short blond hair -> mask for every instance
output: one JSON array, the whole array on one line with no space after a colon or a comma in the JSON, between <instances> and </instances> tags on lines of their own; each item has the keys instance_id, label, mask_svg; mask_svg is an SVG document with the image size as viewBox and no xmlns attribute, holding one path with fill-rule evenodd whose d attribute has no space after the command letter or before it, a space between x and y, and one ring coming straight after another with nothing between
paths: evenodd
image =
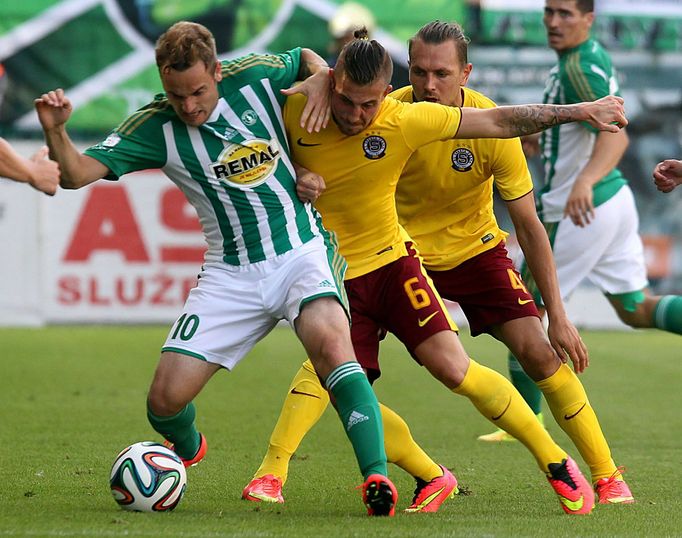
<instances>
[{"instance_id":1,"label":"short blond hair","mask_svg":"<svg viewBox=\"0 0 682 538\"><path fill-rule=\"evenodd\" d=\"M174 24L163 34L158 39L155 46L156 63L160 73L172 69L178 71L184 71L200 61L211 71L215 68L217 61L217 56L215 40L212 32L202 25L194 22L181 21Z\"/></svg>"}]
</instances>

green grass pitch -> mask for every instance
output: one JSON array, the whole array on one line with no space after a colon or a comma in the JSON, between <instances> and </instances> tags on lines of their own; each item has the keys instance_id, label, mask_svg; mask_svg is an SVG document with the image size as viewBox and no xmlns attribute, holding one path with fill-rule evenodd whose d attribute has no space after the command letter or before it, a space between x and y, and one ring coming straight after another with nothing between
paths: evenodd
<instances>
[{"instance_id":1,"label":"green grass pitch","mask_svg":"<svg viewBox=\"0 0 682 538\"><path fill-rule=\"evenodd\" d=\"M253 504L240 500L240 492L259 464L288 384L305 355L289 329L275 329L233 373L220 372L197 399L198 425L209 441L209 453L202 464L189 470L187 493L175 512L164 514L128 513L118 508L109 493L108 474L115 454L131 442L158 439L145 419L145 395L167 328L126 326L122 327L60 327L0 330L0 536L157 537L213 537L436 536L681 536L681 515L682 347L680 337L657 332L583 333L591 354L591 366L582 377L618 464L622 465L638 503L627 506L598 506L590 517L566 517L530 454L518 444L486 445L474 439L492 428L465 399L450 393L413 362L397 340L390 338L381 346L384 375L375 386L380 399L404 416L416 438L438 462L452 468L467 493L447 502L437 514L399 514L394 518L367 518L356 487L361 481L351 449L331 409L303 442L292 463L283 505ZM505 348L487 337L472 339L464 334L463 343L473 358L502 371L506 368ZM399 510L409 505L414 485L406 474L392 465L389 469L400 493ZM550 420L549 432L586 469L567 437Z\"/></svg>"}]
</instances>

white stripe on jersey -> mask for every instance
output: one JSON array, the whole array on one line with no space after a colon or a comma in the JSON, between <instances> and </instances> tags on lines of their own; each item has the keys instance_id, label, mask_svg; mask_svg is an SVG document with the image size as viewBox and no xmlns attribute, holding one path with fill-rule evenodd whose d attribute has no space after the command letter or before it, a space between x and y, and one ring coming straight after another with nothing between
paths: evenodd
<instances>
[{"instance_id":1,"label":"white stripe on jersey","mask_svg":"<svg viewBox=\"0 0 682 538\"><path fill-rule=\"evenodd\" d=\"M242 189L248 201L254 212L264 254L268 258L274 257L276 253L272 239L272 232L269 226L268 215L257 193L250 189ZM253 134L243 123L239 117L222 97L218 102L219 112L226 120L230 126L237 129L242 136L247 139L256 138ZM263 110L257 110L252 103L250 103L254 110L258 115L260 120L264 122L266 115ZM274 183L280 184L274 177L274 169L272 175L265 181L271 188ZM284 211L287 218L288 227L292 225L292 211ZM279 147L278 138L269 131L271 140L275 144ZM284 153L280 147L280 158L284 157ZM226 147L230 142L223 142ZM291 230L289 234L291 237Z\"/></svg>"},{"instance_id":2,"label":"white stripe on jersey","mask_svg":"<svg viewBox=\"0 0 682 538\"><path fill-rule=\"evenodd\" d=\"M167 122L162 127L167 153L167 162L163 169L166 174L183 192L190 202L195 208L200 219L208 246L205 259L209 261L222 261L224 256L223 243L224 239L219 224L218 218L210 202L204 193L201 185L197 182L187 180L187 172L178 152L173 131L172 122Z\"/></svg>"},{"instance_id":3,"label":"white stripe on jersey","mask_svg":"<svg viewBox=\"0 0 682 538\"><path fill-rule=\"evenodd\" d=\"M270 82L268 79L261 79L260 82L269 97L271 104L276 115L281 129L286 135L286 131L281 107L278 103ZM314 215L311 204L303 204L309 221L309 224L314 233L319 234L321 233ZM282 157L284 162L294 178L296 178L296 174L289 158L288 134L285 139L287 140L287 155ZM247 96L244 90L248 89L252 93L251 87L243 88L242 92L251 105L254 106L254 101L260 105L260 101L256 98L254 94ZM268 120L266 124L271 135L274 137L274 127L270 124L268 114L262 114L261 117ZM294 234L293 238L300 242L298 234ZM281 201L280 191L276 191ZM292 237L291 229L288 236ZM285 190L284 195L289 196ZM287 222L292 222L288 217Z\"/></svg>"},{"instance_id":4,"label":"white stripe on jersey","mask_svg":"<svg viewBox=\"0 0 682 538\"><path fill-rule=\"evenodd\" d=\"M249 263L248 252L244 240L244 235L241 223L237 212L232 202L220 181L212 174L208 172L208 164L212 162L211 158L206 150L199 131L197 127L186 126L191 144L194 152L199 162L203 164L202 168L210 185L214 188L220 201L223 205L231 227L235 236L236 247L240 264L244 265Z\"/></svg>"},{"instance_id":5,"label":"white stripe on jersey","mask_svg":"<svg viewBox=\"0 0 682 538\"><path fill-rule=\"evenodd\" d=\"M285 210L286 220L286 226L289 239L293 248L302 245L295 220L295 212L290 193L275 179L274 181L268 181L268 185L279 199L280 203ZM272 140L278 139L274 126L271 122L270 118L258 97L249 85L240 89L240 91L249 104L257 114L266 128ZM279 126L282 132L286 134L281 113L281 107L277 102L269 82L263 83L265 79L261 79L261 83L269 97L279 121ZM288 149L281 148L280 157L294 179L296 175L288 154ZM313 226L313 230L318 229Z\"/></svg>"}]
</instances>

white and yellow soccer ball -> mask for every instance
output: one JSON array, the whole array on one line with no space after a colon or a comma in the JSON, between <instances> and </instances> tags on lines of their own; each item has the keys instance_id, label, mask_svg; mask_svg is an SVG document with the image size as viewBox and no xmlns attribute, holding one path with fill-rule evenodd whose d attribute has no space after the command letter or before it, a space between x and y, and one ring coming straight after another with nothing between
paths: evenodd
<instances>
[{"instance_id":1,"label":"white and yellow soccer ball","mask_svg":"<svg viewBox=\"0 0 682 538\"><path fill-rule=\"evenodd\" d=\"M117 503L126 510L148 512L173 510L181 500L186 488L186 471L182 461L173 451L158 443L145 441L136 443L122 450L116 457L110 473L110 483L111 491Z\"/></svg>"}]
</instances>

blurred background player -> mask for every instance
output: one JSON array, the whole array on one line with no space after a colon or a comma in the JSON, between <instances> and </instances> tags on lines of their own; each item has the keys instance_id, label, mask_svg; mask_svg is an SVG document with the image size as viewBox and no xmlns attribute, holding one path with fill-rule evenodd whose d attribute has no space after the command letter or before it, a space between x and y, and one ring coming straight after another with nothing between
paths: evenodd
<instances>
[{"instance_id":1,"label":"blurred background player","mask_svg":"<svg viewBox=\"0 0 682 538\"><path fill-rule=\"evenodd\" d=\"M638 233L639 219L632 192L617 166L628 145L627 132L598 132L586 125L577 123L554 127L541 135L540 142L545 172L545 186L539 193L538 212L547 230L553 250L562 297L567 298L585 278L602 290L622 321L633 328L656 328L682 335L682 296L654 296L649 292L642 241ZM619 93L618 81L608 53L589 34L595 18L592 0L546 0L543 19L550 47L558 53L558 64L551 70L543 101L552 104L567 104ZM509 365L514 383L535 412L541 412L541 393L524 373L514 357L509 356ZM632 502L632 495L617 474L605 483L599 482L597 486L614 494L611 502ZM531 275L522 269L523 278L541 306L541 301ZM483 440L496 441L511 440L504 432L499 431L492 435L483 436Z\"/></svg>"},{"instance_id":2,"label":"blurred background player","mask_svg":"<svg viewBox=\"0 0 682 538\"><path fill-rule=\"evenodd\" d=\"M376 21L374 16L368 8L356 2L345 2L338 7L327 24L330 37L327 60L330 66L334 66L339 55L345 44L354 39L354 32L361 29L365 30L370 38L374 35L376 28ZM408 81L408 72L402 61L394 64L392 79L393 85L403 86Z\"/></svg>"},{"instance_id":3,"label":"blurred background player","mask_svg":"<svg viewBox=\"0 0 682 538\"><path fill-rule=\"evenodd\" d=\"M80 154L68 135L65 127L73 108L61 89L36 98L36 108L51 151L62 167L62 187L81 188L102 178L115 179L134 171L159 167L180 188L198 213L208 247L197 286L190 291L182 313L169 332L148 394L147 417L154 430L161 434L189 468L205 458L207 439L196 430L194 398L219 369L232 370L282 318L288 321L314 363L327 389L333 394L344 429L352 444L363 478L362 493L369 515L392 515L398 496L387 476L381 419L375 395L355 358L350 338L345 295L341 287L345 266L315 210L296 199L295 174L289 158L280 109L287 93L314 92L297 122L308 119L313 127L328 116L328 66L313 50L297 48L279 55L253 55L219 63L212 33L197 23L177 22L158 39L155 50L159 75L165 92L121 123L106 139ZM308 80L287 91L298 79Z\"/></svg>"},{"instance_id":4,"label":"blurred background player","mask_svg":"<svg viewBox=\"0 0 682 538\"><path fill-rule=\"evenodd\" d=\"M653 176L658 190L665 193L671 192L676 187L682 183L682 161L672 159L668 159L658 163L653 171Z\"/></svg>"},{"instance_id":5,"label":"blurred background player","mask_svg":"<svg viewBox=\"0 0 682 538\"><path fill-rule=\"evenodd\" d=\"M354 31L365 28L369 36L373 35L375 27L375 19L371 11L366 7L355 2L345 2L338 7L331 18L328 23L328 28L331 39L329 45L327 61L330 66L334 66L339 55L345 44L354 39Z\"/></svg>"},{"instance_id":6,"label":"blurred background player","mask_svg":"<svg viewBox=\"0 0 682 538\"><path fill-rule=\"evenodd\" d=\"M334 71L332 98L332 122L322 132L306 136L292 120L303 103L299 98L288 99L284 114L295 160L306 169L321 174L327 187L316 203L327 225L338 234L340 250L349 263L346 285L352 312L351 334L358 358L372 380L379 377L378 351L381 335L390 330L404 343L414 358L451 391L466 396L485 417L518 432L557 492L567 513L589 513L593 493L572 460L554 443L504 377L470 359L462 347L444 305L424 272L411 239L401 232L393 196L403 166L415 150L437 140L483 136L501 138L536 131L557 121L577 121L567 109L530 105L516 109L512 107L483 110L469 108L443 107L428 103L408 104L385 98L390 89L391 59L378 41L363 39L363 32L356 32L356 38L345 46ZM295 446L319 417L318 408L326 406L315 391L316 377L310 368L300 369L284 405L275 437L291 435ZM242 494L245 499L282 502L281 485L291 452L282 458L275 447ZM412 473L426 482L444 474L435 463L425 462L424 469L432 478ZM299 173L298 190L304 199L316 200L315 193L301 192L302 179ZM419 511L420 484L410 510ZM601 128L614 129L597 121ZM392 438L391 446L401 446ZM270 447L279 445L279 438Z\"/></svg>"},{"instance_id":7,"label":"blurred background player","mask_svg":"<svg viewBox=\"0 0 682 538\"><path fill-rule=\"evenodd\" d=\"M5 177L18 182L30 184L33 188L51 196L55 194L59 183L60 176L59 165L48 157L48 147L43 147L29 158L25 158L18 154L6 139L0 138L0 177Z\"/></svg>"}]
</instances>

